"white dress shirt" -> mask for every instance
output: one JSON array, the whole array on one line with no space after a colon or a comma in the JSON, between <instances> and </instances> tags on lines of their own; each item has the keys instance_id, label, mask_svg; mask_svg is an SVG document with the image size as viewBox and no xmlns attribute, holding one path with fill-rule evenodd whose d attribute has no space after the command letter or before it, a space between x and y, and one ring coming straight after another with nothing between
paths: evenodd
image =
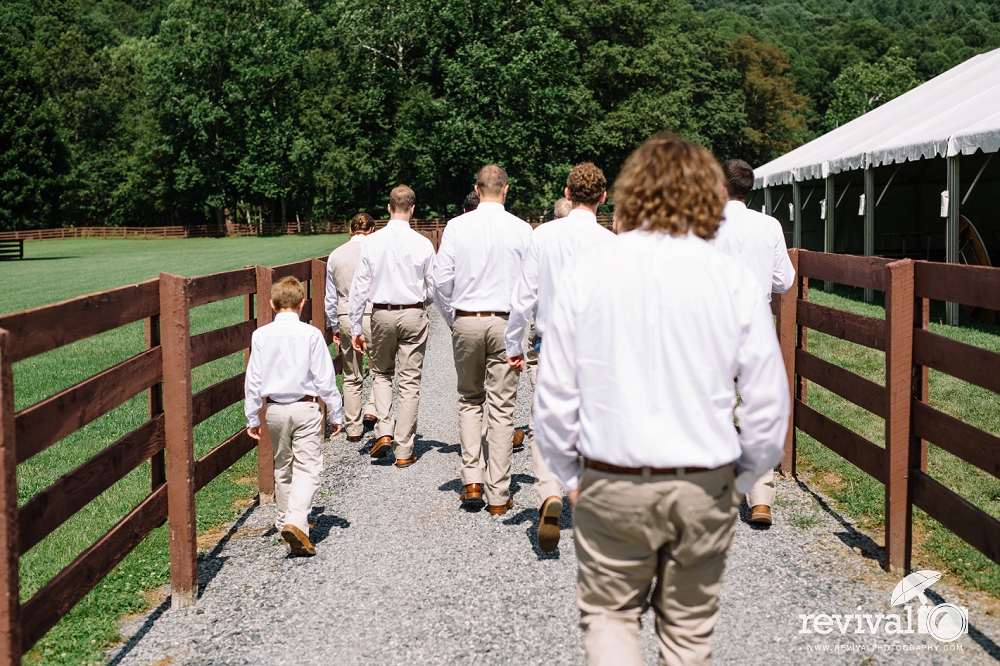
<instances>
[{"instance_id":1,"label":"white dress shirt","mask_svg":"<svg viewBox=\"0 0 1000 666\"><path fill-rule=\"evenodd\" d=\"M632 231L580 254L561 282L541 355L534 401L535 437L551 470L568 491L578 487L580 456L623 467L719 467L736 461L739 491L744 492L781 459L790 406L787 379L771 316L747 269L694 235L675 237L660 232ZM734 378L738 378L742 403L736 410L742 433L738 435L733 424L735 401Z\"/></svg>"},{"instance_id":2,"label":"white dress shirt","mask_svg":"<svg viewBox=\"0 0 1000 666\"><path fill-rule=\"evenodd\" d=\"M507 357L514 357L523 354L522 342L524 331L530 321L531 313L535 313L535 330L538 337L544 337L548 324L557 285L565 269L579 252L597 244L609 241L615 237L612 232L597 223L596 215L587 208L576 208L571 211L567 217L551 221L538 227L532 232L520 275L511 298L511 308L505 335Z\"/></svg>"},{"instance_id":3,"label":"white dress shirt","mask_svg":"<svg viewBox=\"0 0 1000 666\"><path fill-rule=\"evenodd\" d=\"M245 376L245 414L248 427L260 426L259 411L265 398L269 397L278 403L292 403L307 395L320 397L329 409L329 423L342 423L342 400L338 390L331 356L322 333L314 326L301 322L297 313L281 312L276 315L273 322L256 329L252 335L251 354Z\"/></svg>"},{"instance_id":4,"label":"white dress shirt","mask_svg":"<svg viewBox=\"0 0 1000 666\"><path fill-rule=\"evenodd\" d=\"M435 299L443 317L449 326L453 324L456 309L472 312L510 312L511 296L515 283L519 277L524 254L532 232L530 225L504 210L503 204L482 201L476 209L451 220L445 228L436 260L434 273Z\"/></svg>"},{"instance_id":5,"label":"white dress shirt","mask_svg":"<svg viewBox=\"0 0 1000 666\"><path fill-rule=\"evenodd\" d=\"M350 237L349 241L336 248L329 256L327 262L327 271L324 307L328 326L335 331L339 328L338 319L340 313L348 314L349 305L349 294L357 264L364 235L359 234ZM371 313L371 305L369 301L366 305L366 313Z\"/></svg>"},{"instance_id":6,"label":"white dress shirt","mask_svg":"<svg viewBox=\"0 0 1000 666\"><path fill-rule=\"evenodd\" d=\"M428 239L412 229L407 221L391 219L385 227L365 237L351 287L349 301L349 314L352 335L360 335L362 331L362 319L367 301L375 304L407 305L425 302L432 296L432 273L434 262L434 247Z\"/></svg>"},{"instance_id":7,"label":"white dress shirt","mask_svg":"<svg viewBox=\"0 0 1000 666\"><path fill-rule=\"evenodd\" d=\"M771 292L782 294L789 290L794 282L795 272L788 255L783 229L777 219L747 208L745 203L733 200L725 205L722 222L712 242L721 251L735 258L748 268L759 283L767 303L771 303Z\"/></svg>"}]
</instances>

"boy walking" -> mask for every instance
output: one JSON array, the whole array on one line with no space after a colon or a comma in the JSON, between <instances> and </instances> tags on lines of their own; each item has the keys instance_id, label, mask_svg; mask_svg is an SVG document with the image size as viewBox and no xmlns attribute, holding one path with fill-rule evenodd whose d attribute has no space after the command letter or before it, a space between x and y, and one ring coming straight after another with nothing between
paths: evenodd
<instances>
[{"instance_id":1,"label":"boy walking","mask_svg":"<svg viewBox=\"0 0 1000 666\"><path fill-rule=\"evenodd\" d=\"M317 328L300 321L305 295L302 284L294 277L286 277L273 284L270 304L276 314L273 322L257 329L253 334L245 382L245 410L248 436L260 439L260 408L266 404L265 418L274 448L276 515L275 526L290 545L293 555L315 556L315 549L309 539L308 517L318 488L323 462L320 446L323 432L323 414L317 399L322 399L328 409L333 436L341 432L342 400L337 388L332 359L322 334Z\"/></svg>"}]
</instances>

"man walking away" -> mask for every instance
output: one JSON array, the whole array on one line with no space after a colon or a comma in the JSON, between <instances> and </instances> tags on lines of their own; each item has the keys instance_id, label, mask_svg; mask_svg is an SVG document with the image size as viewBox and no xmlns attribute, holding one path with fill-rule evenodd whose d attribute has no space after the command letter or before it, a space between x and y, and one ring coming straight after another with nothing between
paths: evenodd
<instances>
[{"instance_id":1,"label":"man walking away","mask_svg":"<svg viewBox=\"0 0 1000 666\"><path fill-rule=\"evenodd\" d=\"M506 361L504 333L510 309L510 300L531 232L530 225L505 211L504 203L508 188L506 171L496 165L486 165L479 171L475 188L481 202L476 209L449 222L443 235L434 270L435 298L444 319L452 328L454 358L458 377L460 433L462 450L461 491L460 499L463 503L483 499L483 484L490 514L503 515L514 505L509 493L513 427L513 413L518 381L518 374ZM483 451L484 402L488 422L486 439L488 450Z\"/></svg>"},{"instance_id":2,"label":"man walking away","mask_svg":"<svg viewBox=\"0 0 1000 666\"><path fill-rule=\"evenodd\" d=\"M431 297L434 248L429 240L411 228L409 223L415 210L415 194L408 186L401 185L391 190L388 208L390 218L386 227L369 235L362 246L349 297L349 313L354 350L360 354L369 349L373 376L373 391L378 422L375 427L377 440L370 451L371 458L383 458L392 448L398 468L415 464L414 439L417 423L420 384L428 331L428 318L423 304ZM366 301L372 302L371 341L364 336L362 321ZM393 375L397 378L399 393L395 424L392 420Z\"/></svg>"},{"instance_id":3,"label":"man walking away","mask_svg":"<svg viewBox=\"0 0 1000 666\"><path fill-rule=\"evenodd\" d=\"M533 312L535 317L535 327L531 347L537 347L541 356L542 343L549 321L557 287L566 268L578 253L593 246L614 241L614 234L597 223L596 213L599 205L606 201L606 180L602 171L591 162L576 165L567 176L565 194L572 207L569 215L540 226L533 231L525 257L520 278L512 296L511 312L505 333L506 349L509 364L520 372L525 370L525 354L521 342ZM549 470L536 445L529 440L530 443L539 510L538 543L541 550L548 553L554 550L560 538L559 519L562 512L562 488ZM532 387L536 381L536 367L528 366ZM532 416L528 427L533 430L534 424Z\"/></svg>"},{"instance_id":4,"label":"man walking away","mask_svg":"<svg viewBox=\"0 0 1000 666\"><path fill-rule=\"evenodd\" d=\"M544 337L535 397L536 440L549 467L574 503L574 533L578 567L577 597L588 665L642 665L638 621L650 603L654 606L661 664L668 666L708 666L711 662L711 634L719 613L718 593L736 523L740 494L780 459L789 410L787 381L770 314L747 269L706 242L715 233L724 204L722 171L707 150L669 134L648 140L628 158L616 184L615 196L622 233L611 241L581 253L561 283ZM738 376L743 400L739 409L742 435L733 429L733 378Z\"/></svg>"},{"instance_id":5,"label":"man walking away","mask_svg":"<svg viewBox=\"0 0 1000 666\"><path fill-rule=\"evenodd\" d=\"M723 219L713 242L718 249L736 259L751 271L766 302L770 303L772 293L783 294L794 285L795 272L788 255L783 229L777 219L747 208L745 201L754 184L754 174L749 164L741 160L729 160L722 165L729 199L724 208ZM749 522L764 525L772 524L772 508L775 496L774 470L769 468L747 493L747 502L750 509Z\"/></svg>"},{"instance_id":6,"label":"man walking away","mask_svg":"<svg viewBox=\"0 0 1000 666\"><path fill-rule=\"evenodd\" d=\"M348 441L359 442L366 427L373 428L376 421L373 390L362 413L363 356L355 351L351 342L350 321L348 311L350 290L364 238L375 230L375 221L366 213L358 213L349 222L350 240L333 251L328 258L325 303L327 325L334 330L333 338L344 357L343 378L344 410L345 429ZM366 303L363 319L362 331L367 340L371 340L370 317L372 304Z\"/></svg>"},{"instance_id":7,"label":"man walking away","mask_svg":"<svg viewBox=\"0 0 1000 666\"><path fill-rule=\"evenodd\" d=\"M463 214L468 213L478 208L480 201L479 197L475 190L472 190L465 198L463 204Z\"/></svg>"}]
</instances>

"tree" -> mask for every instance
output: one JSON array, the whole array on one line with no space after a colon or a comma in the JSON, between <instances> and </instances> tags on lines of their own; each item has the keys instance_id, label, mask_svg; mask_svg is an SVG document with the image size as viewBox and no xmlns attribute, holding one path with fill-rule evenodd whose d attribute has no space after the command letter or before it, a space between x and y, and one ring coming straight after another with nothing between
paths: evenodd
<instances>
[{"instance_id":1,"label":"tree","mask_svg":"<svg viewBox=\"0 0 1000 666\"><path fill-rule=\"evenodd\" d=\"M916 76L914 63L912 59L900 57L898 49L893 48L874 63L859 62L844 69L832 84L834 97L825 115L825 121L828 128L833 129L854 119L917 86L919 82Z\"/></svg>"}]
</instances>

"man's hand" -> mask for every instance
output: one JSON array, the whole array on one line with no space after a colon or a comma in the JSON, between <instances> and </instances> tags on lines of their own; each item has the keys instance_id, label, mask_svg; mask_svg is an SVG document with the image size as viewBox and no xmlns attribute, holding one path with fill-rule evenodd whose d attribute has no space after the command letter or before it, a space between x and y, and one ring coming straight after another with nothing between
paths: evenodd
<instances>
[{"instance_id":1,"label":"man's hand","mask_svg":"<svg viewBox=\"0 0 1000 666\"><path fill-rule=\"evenodd\" d=\"M336 331L332 333L332 339L334 343L338 346L339 349L340 345L340 335L339 331Z\"/></svg>"},{"instance_id":2,"label":"man's hand","mask_svg":"<svg viewBox=\"0 0 1000 666\"><path fill-rule=\"evenodd\" d=\"M572 507L576 508L575 507L577 503L579 495L579 489L575 490L567 491L567 497Z\"/></svg>"},{"instance_id":3,"label":"man's hand","mask_svg":"<svg viewBox=\"0 0 1000 666\"><path fill-rule=\"evenodd\" d=\"M352 335L352 347L360 354L364 354L367 350L367 346L365 338L363 334L359 335Z\"/></svg>"},{"instance_id":4,"label":"man's hand","mask_svg":"<svg viewBox=\"0 0 1000 666\"><path fill-rule=\"evenodd\" d=\"M333 423L335 424L331 424L331 431L330 436L331 438L337 436L342 430L342 425L338 423Z\"/></svg>"},{"instance_id":5,"label":"man's hand","mask_svg":"<svg viewBox=\"0 0 1000 666\"><path fill-rule=\"evenodd\" d=\"M519 354L519 355L507 358L508 364L518 372L523 372L525 367L524 360L524 354Z\"/></svg>"},{"instance_id":6,"label":"man's hand","mask_svg":"<svg viewBox=\"0 0 1000 666\"><path fill-rule=\"evenodd\" d=\"M260 426L253 426L247 428L247 433L252 439L256 440L260 440Z\"/></svg>"}]
</instances>

